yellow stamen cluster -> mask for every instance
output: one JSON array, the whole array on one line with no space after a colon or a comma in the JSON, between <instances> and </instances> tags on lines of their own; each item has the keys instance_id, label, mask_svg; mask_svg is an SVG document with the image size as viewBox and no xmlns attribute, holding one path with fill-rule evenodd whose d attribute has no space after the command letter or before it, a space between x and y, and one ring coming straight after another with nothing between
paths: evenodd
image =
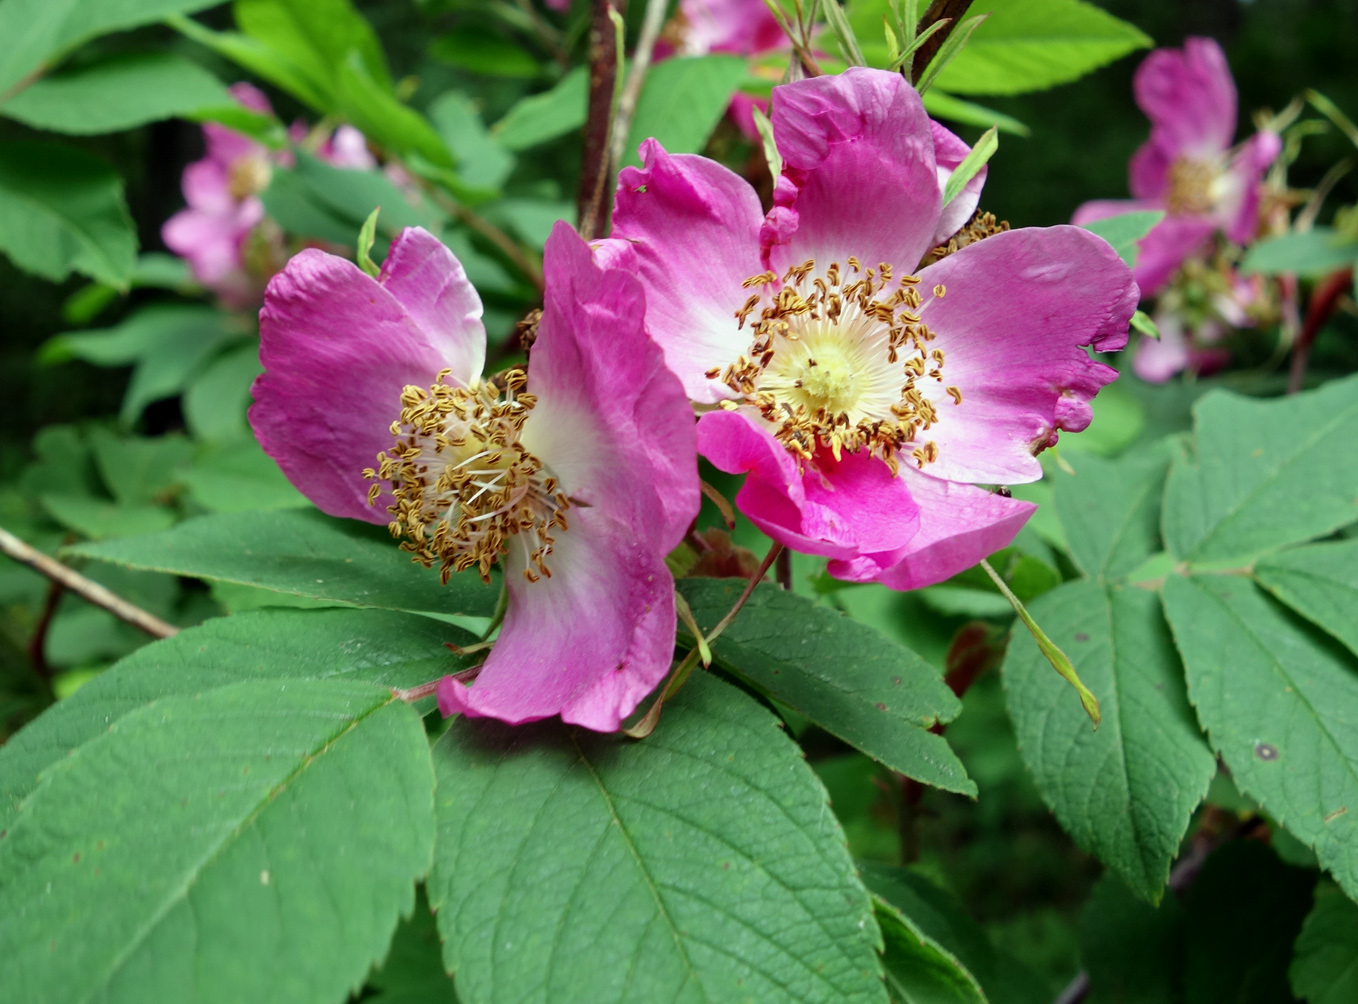
<instances>
[{"instance_id":1,"label":"yellow stamen cluster","mask_svg":"<svg viewBox=\"0 0 1358 1004\"><path fill-rule=\"evenodd\" d=\"M545 476L542 463L520 443L520 434L536 399L524 391L527 379L523 370L511 370L495 383L482 382L470 387L450 386L443 381L450 371L444 369L431 387L408 386L402 391L400 417L390 425L395 444L377 456L378 466L362 473L375 483L369 488L369 503L375 504L387 481L395 498L389 529L395 538L405 537L400 546L426 567L440 566L440 578L445 584L452 572L476 566L482 579L489 582L489 570L517 535L528 556L523 574L530 582L551 574L545 560L552 550L554 529L567 530L565 512L572 504L553 477Z\"/></svg>"},{"instance_id":2,"label":"yellow stamen cluster","mask_svg":"<svg viewBox=\"0 0 1358 1004\"><path fill-rule=\"evenodd\" d=\"M921 262L921 267L928 266L969 245L984 239L1009 230L1011 225L1006 221L999 221L991 212L984 212L978 209L969 219L967 223L945 242L932 249Z\"/></svg>"},{"instance_id":3,"label":"yellow stamen cluster","mask_svg":"<svg viewBox=\"0 0 1358 1004\"><path fill-rule=\"evenodd\" d=\"M1169 169L1167 207L1171 215L1199 214L1209 212L1214 202L1212 189L1218 175L1218 170L1212 163L1185 158L1174 160Z\"/></svg>"},{"instance_id":4,"label":"yellow stamen cluster","mask_svg":"<svg viewBox=\"0 0 1358 1004\"><path fill-rule=\"evenodd\" d=\"M234 199L241 200L260 192L269 186L272 175L272 166L264 156L256 155L248 155L237 159L231 165L228 172L228 191Z\"/></svg>"},{"instance_id":5,"label":"yellow stamen cluster","mask_svg":"<svg viewBox=\"0 0 1358 1004\"><path fill-rule=\"evenodd\" d=\"M871 451L898 472L898 455L905 451L921 468L938 457L937 444L919 438L939 420L927 381L934 381L958 405L963 397L958 387L943 387L944 351L930 345L936 337L918 314L924 302L916 275L897 276L889 262L866 268L856 257L847 258L847 268L836 261L820 272L812 259L790 269L780 278L770 271L747 279L744 287L757 290L735 314L742 328L749 323L754 337L749 352L727 367L707 371L708 379L720 379L740 397L721 403L729 409L752 404L773 427L775 437L804 461L826 448L838 460L844 452ZM931 291L935 298L947 295L941 284Z\"/></svg>"}]
</instances>

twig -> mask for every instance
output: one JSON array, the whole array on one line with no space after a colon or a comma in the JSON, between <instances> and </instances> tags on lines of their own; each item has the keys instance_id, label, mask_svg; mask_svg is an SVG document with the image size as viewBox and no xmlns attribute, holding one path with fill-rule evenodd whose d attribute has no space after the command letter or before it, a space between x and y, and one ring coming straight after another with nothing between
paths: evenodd
<instances>
[{"instance_id":1,"label":"twig","mask_svg":"<svg viewBox=\"0 0 1358 1004\"><path fill-rule=\"evenodd\" d=\"M1289 395L1298 393L1303 387L1310 349L1318 332L1334 312L1343 293L1348 289L1353 277L1352 267L1334 272L1316 286L1312 293L1303 327L1293 345L1287 391Z\"/></svg>"},{"instance_id":2,"label":"twig","mask_svg":"<svg viewBox=\"0 0 1358 1004\"><path fill-rule=\"evenodd\" d=\"M668 0L647 0L641 31L627 71L626 81L622 89L613 123L610 156L610 173L622 162L633 116L652 57L654 48L663 27Z\"/></svg>"},{"instance_id":3,"label":"twig","mask_svg":"<svg viewBox=\"0 0 1358 1004\"><path fill-rule=\"evenodd\" d=\"M619 57L614 12L620 13L626 0L591 0L589 59L590 71L587 121L583 130L584 146L580 184L577 195L578 229L586 241L607 236L612 198L609 189L610 167L610 142Z\"/></svg>"},{"instance_id":4,"label":"twig","mask_svg":"<svg viewBox=\"0 0 1358 1004\"><path fill-rule=\"evenodd\" d=\"M1076 976L1067 986L1056 999L1054 1004L1081 1004L1087 997L1090 990L1090 981L1089 974L1085 971L1081 971Z\"/></svg>"},{"instance_id":5,"label":"twig","mask_svg":"<svg viewBox=\"0 0 1358 1004\"><path fill-rule=\"evenodd\" d=\"M784 550L778 554L776 561L775 576L776 581L781 588L791 591L793 587L791 560L791 552Z\"/></svg>"},{"instance_id":6,"label":"twig","mask_svg":"<svg viewBox=\"0 0 1358 1004\"><path fill-rule=\"evenodd\" d=\"M27 646L27 652L34 670L45 679L50 679L52 675L51 668L46 659L45 652L46 639L65 589L59 581L51 580L49 585L42 612Z\"/></svg>"},{"instance_id":7,"label":"twig","mask_svg":"<svg viewBox=\"0 0 1358 1004\"><path fill-rule=\"evenodd\" d=\"M911 65L911 80L915 81L919 79L951 33L958 25L974 0L933 0L918 23L917 34L921 34L929 29L933 24L946 18L950 19L951 23L931 36L916 50Z\"/></svg>"},{"instance_id":8,"label":"twig","mask_svg":"<svg viewBox=\"0 0 1358 1004\"><path fill-rule=\"evenodd\" d=\"M166 638L177 634L179 629L116 595L101 585L79 574L72 569L29 545L0 527L0 552L32 568L88 602L108 611L124 622L157 638Z\"/></svg>"}]
</instances>

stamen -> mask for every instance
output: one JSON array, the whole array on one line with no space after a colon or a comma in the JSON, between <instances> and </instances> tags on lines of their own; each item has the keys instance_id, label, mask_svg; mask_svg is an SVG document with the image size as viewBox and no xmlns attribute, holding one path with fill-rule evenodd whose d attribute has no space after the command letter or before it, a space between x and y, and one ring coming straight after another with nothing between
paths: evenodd
<instances>
[{"instance_id":1,"label":"stamen","mask_svg":"<svg viewBox=\"0 0 1358 1004\"><path fill-rule=\"evenodd\" d=\"M545 561L552 549L554 528L566 529L565 511L572 505L539 460L524 448L518 439L537 398L523 392L528 382L523 370L510 370L491 381L464 388L444 383L451 370L443 370L428 389L408 385L401 394L401 416L390 426L395 444L377 457L378 467L363 470L365 479L389 483L395 502L387 507L393 518L388 527L393 536L407 538L399 545L427 568L439 564L441 581L446 583L453 572L475 567L487 583L491 567L515 540L525 549L525 575L531 582L551 575ZM369 505L382 495L381 483L369 487Z\"/></svg>"}]
</instances>

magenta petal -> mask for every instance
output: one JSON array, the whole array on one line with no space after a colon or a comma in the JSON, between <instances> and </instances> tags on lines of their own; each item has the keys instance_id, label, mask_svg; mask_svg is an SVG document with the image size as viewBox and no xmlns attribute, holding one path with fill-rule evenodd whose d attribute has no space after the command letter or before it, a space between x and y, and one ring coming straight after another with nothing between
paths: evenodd
<instances>
[{"instance_id":1,"label":"magenta petal","mask_svg":"<svg viewBox=\"0 0 1358 1004\"><path fill-rule=\"evenodd\" d=\"M733 316L750 294L741 282L762 270L758 238L762 215L757 195L747 182L723 166L697 155L669 155L653 138L642 144L643 167L623 169L620 173L612 236L633 244L635 271L647 290L647 328L664 352L667 365L678 375L691 399L708 404L730 395L723 385L703 375L713 367L728 365L749 346L750 337L738 329Z\"/></svg>"},{"instance_id":2,"label":"magenta petal","mask_svg":"<svg viewBox=\"0 0 1358 1004\"><path fill-rule=\"evenodd\" d=\"M1170 168L1174 158L1174 151L1166 149L1161 140L1153 136L1136 151L1130 161L1128 170L1129 190L1135 198L1146 200L1163 200L1168 194Z\"/></svg>"},{"instance_id":3,"label":"magenta petal","mask_svg":"<svg viewBox=\"0 0 1358 1004\"><path fill-rule=\"evenodd\" d=\"M920 507L920 532L902 550L852 562L831 561L827 569L832 576L852 581L876 581L896 590L915 589L942 582L1009 544L1037 507L1031 503L1001 496L972 485L946 481L904 468L900 476Z\"/></svg>"},{"instance_id":4,"label":"magenta petal","mask_svg":"<svg viewBox=\"0 0 1358 1004\"><path fill-rule=\"evenodd\" d=\"M1221 181L1226 190L1220 199L1214 214L1229 240L1239 244L1248 243L1257 232L1263 175L1280 154L1282 147L1281 139L1276 133L1264 131L1250 138L1231 161Z\"/></svg>"},{"instance_id":5,"label":"magenta petal","mask_svg":"<svg viewBox=\"0 0 1358 1004\"><path fill-rule=\"evenodd\" d=\"M1076 210L1071 219L1072 225L1081 226L1104 219L1132 212L1143 211L1163 211L1163 204L1152 200L1094 200L1081 204Z\"/></svg>"},{"instance_id":6,"label":"magenta petal","mask_svg":"<svg viewBox=\"0 0 1358 1004\"><path fill-rule=\"evenodd\" d=\"M796 227L784 243L765 247L767 265L778 273L813 258L823 267L854 255L868 266L887 261L900 272L912 271L933 244L941 210L941 194L936 171L930 123L916 91L898 74L853 66L841 74L810 78L774 88L772 122L786 177L796 185L795 198L775 200L795 215Z\"/></svg>"},{"instance_id":7,"label":"magenta petal","mask_svg":"<svg viewBox=\"0 0 1358 1004\"><path fill-rule=\"evenodd\" d=\"M660 552L637 539L630 529L593 508L571 512L570 530L559 533L548 562L553 576L529 583L523 576L523 548L512 542L505 570L509 601L503 628L476 681L469 687L447 676L438 685L439 706L444 715L459 713L475 717L492 717L514 724L560 715L565 722L604 732L617 731L622 721L663 678L671 666L676 622L673 581Z\"/></svg>"},{"instance_id":8,"label":"magenta petal","mask_svg":"<svg viewBox=\"0 0 1358 1004\"><path fill-rule=\"evenodd\" d=\"M752 55L771 50L789 48L790 42L763 0L679 0L678 13L683 20L683 49L686 54L730 53L738 55Z\"/></svg>"},{"instance_id":9,"label":"magenta petal","mask_svg":"<svg viewBox=\"0 0 1358 1004\"><path fill-rule=\"evenodd\" d=\"M943 244L967 222L978 207L988 168L983 166L957 196L943 208L937 227L931 239L934 245ZM955 169L970 152L970 147L961 139L940 124L931 120L930 124L933 140L939 187L943 188Z\"/></svg>"},{"instance_id":10,"label":"magenta petal","mask_svg":"<svg viewBox=\"0 0 1358 1004\"><path fill-rule=\"evenodd\" d=\"M588 245L564 222L557 223L545 247L546 298L538 335L531 352L529 389L539 401L524 426L523 442L560 481L567 495L626 525L663 554L676 546L697 514L700 503L693 413L679 381L667 367L660 349L644 332L645 298L636 278L619 270L602 270L594 263Z\"/></svg>"},{"instance_id":11,"label":"magenta petal","mask_svg":"<svg viewBox=\"0 0 1358 1004\"><path fill-rule=\"evenodd\" d=\"M1143 296L1150 297L1156 295L1165 286L1184 260L1204 246L1217 228L1216 223L1209 216L1183 215L1165 217L1139 241L1135 267L1135 276Z\"/></svg>"},{"instance_id":12,"label":"magenta petal","mask_svg":"<svg viewBox=\"0 0 1358 1004\"><path fill-rule=\"evenodd\" d=\"M771 538L800 552L849 559L861 554L899 548L914 535L917 525L917 508L901 480L892 476L884 461L867 454L847 454L836 464L829 456L800 470L797 462L780 443L744 414L722 411L705 414L698 424L699 451L720 469L729 473L748 473L736 499L737 507Z\"/></svg>"},{"instance_id":13,"label":"magenta petal","mask_svg":"<svg viewBox=\"0 0 1358 1004\"><path fill-rule=\"evenodd\" d=\"M188 164L181 178L181 187L186 201L190 207L202 211L224 215L230 213L238 202L231 192L226 166L208 158Z\"/></svg>"},{"instance_id":14,"label":"magenta petal","mask_svg":"<svg viewBox=\"0 0 1358 1004\"><path fill-rule=\"evenodd\" d=\"M1075 226L1011 230L970 245L921 271L920 290L927 292L942 284L946 295L926 300L920 315L937 337L933 344L944 352L943 385L959 387L963 399L959 406L933 381L921 384L940 415L937 423L919 438L937 442L940 456L925 469L934 477L959 481L1007 484L1034 480L1042 475L1034 449L1054 443L1057 429L1081 431L1090 421L1089 400L1117 374L1110 368L1089 358L1083 345L1108 352L1123 347L1139 294L1129 269L1105 241Z\"/></svg>"},{"instance_id":15,"label":"magenta petal","mask_svg":"<svg viewBox=\"0 0 1358 1004\"><path fill-rule=\"evenodd\" d=\"M1152 122L1153 133L1167 149L1192 159L1208 159L1231 146L1236 128L1237 96L1232 76L1220 46L1211 38L1187 38L1182 50L1159 49L1150 54L1137 69L1134 79L1134 90L1138 104Z\"/></svg>"},{"instance_id":16,"label":"magenta petal","mask_svg":"<svg viewBox=\"0 0 1358 1004\"><path fill-rule=\"evenodd\" d=\"M321 509L333 515L386 523L389 493L369 506L363 469L376 466L376 455L393 444L388 425L399 415L401 390L407 385L430 386L439 370L449 366L447 332L428 332L390 290L346 260L311 248L297 255L270 281L260 315L261 357L265 372L255 381L249 418L262 447L275 459L289 480ZM416 262L406 261L417 274Z\"/></svg>"},{"instance_id":17,"label":"magenta petal","mask_svg":"<svg viewBox=\"0 0 1358 1004\"><path fill-rule=\"evenodd\" d=\"M1159 339L1143 337L1138 341L1133 359L1133 370L1139 378L1149 383L1162 384L1187 367L1190 361L1189 347L1182 322L1177 315L1167 311L1158 311L1155 317L1160 335Z\"/></svg>"}]
</instances>

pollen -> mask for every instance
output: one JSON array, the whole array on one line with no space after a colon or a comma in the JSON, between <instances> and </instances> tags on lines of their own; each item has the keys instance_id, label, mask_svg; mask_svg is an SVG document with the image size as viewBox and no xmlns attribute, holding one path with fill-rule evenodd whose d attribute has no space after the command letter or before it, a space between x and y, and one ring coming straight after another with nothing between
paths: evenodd
<instances>
[{"instance_id":1,"label":"pollen","mask_svg":"<svg viewBox=\"0 0 1358 1004\"><path fill-rule=\"evenodd\" d=\"M1219 173L1215 165L1209 162L1184 158L1174 160L1169 169L1167 207L1171 215L1188 215L1207 213L1213 206L1213 186Z\"/></svg>"},{"instance_id":2,"label":"pollen","mask_svg":"<svg viewBox=\"0 0 1358 1004\"><path fill-rule=\"evenodd\" d=\"M961 404L961 389L943 384L944 351L931 345L936 336L920 317L931 297L942 297L946 291L941 285L921 294L918 276L901 273L889 262L872 265L852 256L819 269L812 259L788 269L781 278L771 271L745 279L742 288L756 292L734 313L742 328L748 327L753 337L748 351L729 366L708 370L707 377L720 380L737 396L720 403L727 410L753 405L787 449L805 463L824 450L839 460L845 452L872 451L895 472L905 457L922 467L938 458L938 446L920 437L938 421L937 400Z\"/></svg>"},{"instance_id":3,"label":"pollen","mask_svg":"<svg viewBox=\"0 0 1358 1004\"><path fill-rule=\"evenodd\" d=\"M405 386L400 399L401 412L390 428L396 443L377 457L377 466L362 472L370 481L369 504L375 504L387 482L396 501L387 508L392 517L389 529L415 561L427 567L438 566L445 585L452 573L475 567L483 580L489 582L491 566L513 546L522 546L526 558L523 575L531 582L552 575L547 564L556 531L566 531L570 501L540 461L520 443L522 428L537 400L526 391L527 376L516 368L495 379L464 388L444 382L450 371L441 371L431 387Z\"/></svg>"}]
</instances>

